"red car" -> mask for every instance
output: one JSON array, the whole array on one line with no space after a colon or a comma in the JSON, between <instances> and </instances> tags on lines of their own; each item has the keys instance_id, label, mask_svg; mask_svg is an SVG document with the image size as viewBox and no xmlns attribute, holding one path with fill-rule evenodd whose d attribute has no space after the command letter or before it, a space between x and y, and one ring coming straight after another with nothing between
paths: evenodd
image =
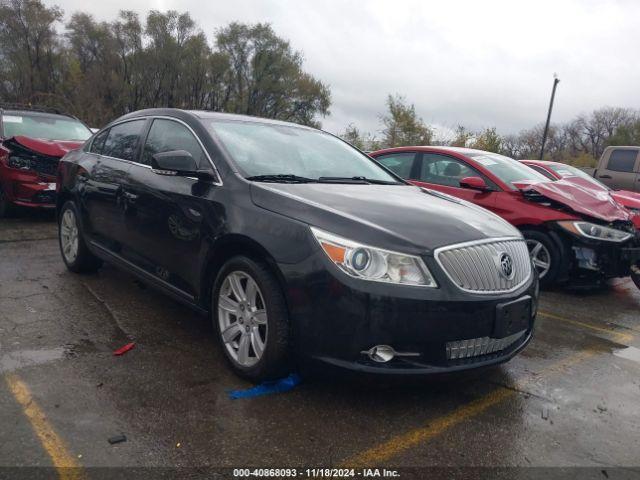
<instances>
[{"instance_id":1,"label":"red car","mask_svg":"<svg viewBox=\"0 0 640 480\"><path fill-rule=\"evenodd\" d=\"M0 218L7 215L15 206L34 208L54 209L55 205L56 172L59 160L69 151L79 148L92 134L91 130L76 118L51 110L13 105L0 105L0 161Z\"/></svg>"},{"instance_id":2,"label":"red car","mask_svg":"<svg viewBox=\"0 0 640 480\"><path fill-rule=\"evenodd\" d=\"M534 265L544 286L570 280L591 283L609 278L631 276L640 289L640 237L632 221L633 214L617 203L612 198L563 180L551 181L543 175L511 158L483 151L465 148L435 147L405 147L380 150L370 155L393 172L417 185L463 199L492 211L520 229L527 242Z\"/></svg>"},{"instance_id":3,"label":"red car","mask_svg":"<svg viewBox=\"0 0 640 480\"><path fill-rule=\"evenodd\" d=\"M521 160L521 162L537 171L553 181L560 180L564 180L600 192L608 192L614 200L628 209L635 214L634 222L637 228L640 228L640 193L623 190L613 190L585 172L576 167L558 162L535 160Z\"/></svg>"}]
</instances>

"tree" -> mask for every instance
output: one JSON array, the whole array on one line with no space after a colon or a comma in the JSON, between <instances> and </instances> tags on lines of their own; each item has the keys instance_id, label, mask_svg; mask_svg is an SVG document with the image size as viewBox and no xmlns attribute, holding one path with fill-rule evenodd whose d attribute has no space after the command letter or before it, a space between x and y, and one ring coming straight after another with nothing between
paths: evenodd
<instances>
[{"instance_id":1,"label":"tree","mask_svg":"<svg viewBox=\"0 0 640 480\"><path fill-rule=\"evenodd\" d=\"M615 130L615 132L607 141L607 146L636 146L640 145L640 119L639 119L627 124L621 125Z\"/></svg>"},{"instance_id":2,"label":"tree","mask_svg":"<svg viewBox=\"0 0 640 480\"><path fill-rule=\"evenodd\" d=\"M499 153L502 148L502 138L497 132L495 127L487 128L476 136L472 144L472 148L473 148L490 152Z\"/></svg>"},{"instance_id":3,"label":"tree","mask_svg":"<svg viewBox=\"0 0 640 480\"><path fill-rule=\"evenodd\" d=\"M466 147L469 142L473 138L473 134L463 126L462 125L458 125L455 130L455 137L450 143L451 146L462 147Z\"/></svg>"},{"instance_id":4,"label":"tree","mask_svg":"<svg viewBox=\"0 0 640 480\"><path fill-rule=\"evenodd\" d=\"M224 109L233 112L285 120L310 125L319 126L314 118L316 114L326 115L329 113L330 97L329 87L302 70L302 54L292 49L288 41L279 38L269 24L248 25L233 23L216 33L216 44L220 52L228 59L229 65L226 74L226 82L230 91Z\"/></svg>"},{"instance_id":5,"label":"tree","mask_svg":"<svg viewBox=\"0 0 640 480\"><path fill-rule=\"evenodd\" d=\"M60 108L78 116L94 126L99 126L122 114L143 108L172 107L233 112L291 121L319 127L319 117L328 115L331 101L329 87L304 70L302 53L294 50L287 41L278 37L269 24L249 25L234 23L216 32L214 47L187 12L150 10L143 23L135 12L122 10L113 22L97 22L91 15L81 12L72 13L63 34L56 30L64 15L58 7L47 7L39 0L0 0L0 100L27 103L42 103Z\"/></svg>"},{"instance_id":6,"label":"tree","mask_svg":"<svg viewBox=\"0 0 640 480\"><path fill-rule=\"evenodd\" d=\"M48 8L38 0L3 0L0 6L0 74L2 96L16 102L29 102L37 94L54 93L59 83L60 41L54 26L63 19L63 11L57 6Z\"/></svg>"},{"instance_id":7,"label":"tree","mask_svg":"<svg viewBox=\"0 0 640 480\"><path fill-rule=\"evenodd\" d=\"M430 145L433 137L433 131L417 115L413 104L407 106L405 98L399 95L389 95L387 99L387 106L388 110L387 114L382 116L381 120L384 126L383 133L382 144L386 147L408 146L415 145Z\"/></svg>"},{"instance_id":8,"label":"tree","mask_svg":"<svg viewBox=\"0 0 640 480\"><path fill-rule=\"evenodd\" d=\"M342 139L361 150L365 150L366 148L365 144L366 140L364 134L351 122L346 128L344 132L339 135Z\"/></svg>"}]
</instances>

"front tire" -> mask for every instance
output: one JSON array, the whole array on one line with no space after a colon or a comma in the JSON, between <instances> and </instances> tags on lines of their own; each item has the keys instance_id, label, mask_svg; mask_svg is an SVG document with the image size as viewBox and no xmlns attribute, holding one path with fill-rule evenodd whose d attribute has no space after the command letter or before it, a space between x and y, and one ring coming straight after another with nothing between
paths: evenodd
<instances>
[{"instance_id":1,"label":"front tire","mask_svg":"<svg viewBox=\"0 0 640 480\"><path fill-rule=\"evenodd\" d=\"M73 201L67 201L63 206L60 212L58 223L58 236L60 249L63 260L67 268L71 271L77 273L88 273L97 271L102 265L102 260L91 253L86 244L80 227L78 210Z\"/></svg>"},{"instance_id":2,"label":"front tire","mask_svg":"<svg viewBox=\"0 0 640 480\"><path fill-rule=\"evenodd\" d=\"M232 258L224 264L217 276L212 291L212 320L224 353L233 370L240 376L255 382L275 379L287 375L289 366L290 334L288 312L282 290L277 280L266 264L255 261L243 255Z\"/></svg>"},{"instance_id":3,"label":"front tire","mask_svg":"<svg viewBox=\"0 0 640 480\"><path fill-rule=\"evenodd\" d=\"M638 289L640 289L640 264L636 264L631 267L631 273L630 275L632 280Z\"/></svg>"},{"instance_id":4,"label":"front tire","mask_svg":"<svg viewBox=\"0 0 640 480\"><path fill-rule=\"evenodd\" d=\"M563 261L561 251L550 236L542 232L534 230L523 230L522 233L526 241L533 264L538 274L541 288L547 288L555 285L560 272Z\"/></svg>"},{"instance_id":5,"label":"front tire","mask_svg":"<svg viewBox=\"0 0 640 480\"><path fill-rule=\"evenodd\" d=\"M13 212L13 205L7 199L1 187L0 188L0 218L5 218L10 217Z\"/></svg>"}]
</instances>

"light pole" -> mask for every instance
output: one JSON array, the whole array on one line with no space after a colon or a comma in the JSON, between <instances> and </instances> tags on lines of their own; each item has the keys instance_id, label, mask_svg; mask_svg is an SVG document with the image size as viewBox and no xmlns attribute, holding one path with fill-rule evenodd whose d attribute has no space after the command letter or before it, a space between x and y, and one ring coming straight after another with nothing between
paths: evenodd
<instances>
[{"instance_id":1,"label":"light pole","mask_svg":"<svg viewBox=\"0 0 640 480\"><path fill-rule=\"evenodd\" d=\"M544 131L542 141L542 143L539 160L543 160L544 150L547 137L554 100L557 85L560 81L554 72L554 79L549 107Z\"/></svg>"}]
</instances>

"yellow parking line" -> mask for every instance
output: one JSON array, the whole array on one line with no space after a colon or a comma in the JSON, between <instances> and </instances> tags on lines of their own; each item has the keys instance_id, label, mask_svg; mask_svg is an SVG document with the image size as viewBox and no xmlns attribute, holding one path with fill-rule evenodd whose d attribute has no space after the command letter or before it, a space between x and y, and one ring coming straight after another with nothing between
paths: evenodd
<instances>
[{"instance_id":1,"label":"yellow parking line","mask_svg":"<svg viewBox=\"0 0 640 480\"><path fill-rule=\"evenodd\" d=\"M626 341L630 341L633 337L633 335L616 331L616 330L610 328L600 327L593 324L567 318L543 311L539 311L538 313L543 316L557 320L586 328L603 333L610 334L618 336L620 340Z\"/></svg>"},{"instance_id":2,"label":"yellow parking line","mask_svg":"<svg viewBox=\"0 0 640 480\"><path fill-rule=\"evenodd\" d=\"M394 437L383 443L358 454L342 462L343 467L375 466L379 465L400 454L414 446L428 441L465 420L475 417L491 407L509 398L544 374L557 373L583 361L597 353L598 351L586 350L577 353L542 370L539 375L528 380L516 384L517 389L499 388L480 398L455 410L449 414L436 419L424 426Z\"/></svg>"},{"instance_id":3,"label":"yellow parking line","mask_svg":"<svg viewBox=\"0 0 640 480\"><path fill-rule=\"evenodd\" d=\"M18 403L22 408L24 414L27 418L45 450L50 457L54 466L56 469L61 480L78 480L86 478L77 460L70 453L61 437L57 434L52 426L48 421L45 414L33 398L27 385L16 374L6 374L5 379L9 389Z\"/></svg>"}]
</instances>

